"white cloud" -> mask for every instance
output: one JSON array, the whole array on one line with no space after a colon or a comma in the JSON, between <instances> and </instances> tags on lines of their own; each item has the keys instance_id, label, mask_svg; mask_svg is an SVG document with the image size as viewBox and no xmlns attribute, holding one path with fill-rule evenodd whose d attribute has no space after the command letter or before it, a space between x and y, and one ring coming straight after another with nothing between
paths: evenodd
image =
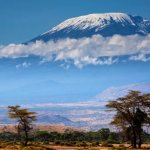
<instances>
[{"instance_id":1,"label":"white cloud","mask_svg":"<svg viewBox=\"0 0 150 150\"><path fill-rule=\"evenodd\" d=\"M59 66L67 70L70 68L69 64L66 64L64 63Z\"/></svg>"},{"instance_id":2,"label":"white cloud","mask_svg":"<svg viewBox=\"0 0 150 150\"><path fill-rule=\"evenodd\" d=\"M24 62L23 63L16 65L16 67L17 69L21 67L26 68L28 68L31 64L32 63Z\"/></svg>"},{"instance_id":3,"label":"white cloud","mask_svg":"<svg viewBox=\"0 0 150 150\"><path fill-rule=\"evenodd\" d=\"M81 67L88 64L99 65L107 64L108 65L119 62L117 61L119 60L115 57L127 55L129 56L129 60L137 60L146 61L150 60L150 58L146 58L148 57L146 56L150 54L150 35L146 36L133 35L129 36L125 36L115 35L111 37L103 37L99 35L94 35L94 36L90 38L72 39L68 39L70 38L60 40L56 42L52 41L45 43L41 41L38 41L34 43L30 43L27 45L20 44L16 45L15 44L11 44L7 46L0 46L0 57L6 57L13 58L22 57L26 57L30 55L34 55L42 57L43 59L42 63L53 60L58 61L62 60L66 62L67 63L71 61L73 61L74 65Z\"/></svg>"},{"instance_id":4,"label":"white cloud","mask_svg":"<svg viewBox=\"0 0 150 150\"><path fill-rule=\"evenodd\" d=\"M89 101L85 101L87 102L83 102L69 103L45 103L37 104L23 105L21 106L28 108L45 108L45 107L49 108L53 107L57 107L68 108L66 107L71 108L69 107L77 108L82 107L82 108L86 107L84 108L91 106L89 107L93 106L91 107L96 107L105 106L106 104L106 102Z\"/></svg>"},{"instance_id":5,"label":"white cloud","mask_svg":"<svg viewBox=\"0 0 150 150\"><path fill-rule=\"evenodd\" d=\"M129 56L129 60L139 61L143 61L146 62L150 60L150 56L147 56L144 54L139 53L139 54L131 56L130 58Z\"/></svg>"}]
</instances>

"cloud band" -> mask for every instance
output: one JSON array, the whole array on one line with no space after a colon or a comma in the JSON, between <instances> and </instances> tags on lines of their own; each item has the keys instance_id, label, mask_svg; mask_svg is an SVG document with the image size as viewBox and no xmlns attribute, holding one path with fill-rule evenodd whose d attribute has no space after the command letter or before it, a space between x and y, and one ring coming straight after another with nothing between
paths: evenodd
<instances>
[{"instance_id":1,"label":"cloud band","mask_svg":"<svg viewBox=\"0 0 150 150\"><path fill-rule=\"evenodd\" d=\"M6 46L0 46L0 58L11 58L26 57L32 55L39 56L43 58L43 62L45 61L49 61L53 60L55 61L59 61L64 60L62 61L68 62L69 60L73 61L74 65L81 67L85 65L92 64L94 65L111 64L115 63L119 60L113 57L116 57L128 55L129 56L129 60L142 61L149 61L150 59L149 55L150 53L150 35L146 36L133 35L129 36L125 36L115 35L111 37L103 37L99 35L95 35L90 38L73 39L69 39L69 38L56 41L52 41L52 40L46 43L45 43L41 41L37 41L34 43L29 43L28 45L18 44L10 44Z\"/></svg>"}]
</instances>

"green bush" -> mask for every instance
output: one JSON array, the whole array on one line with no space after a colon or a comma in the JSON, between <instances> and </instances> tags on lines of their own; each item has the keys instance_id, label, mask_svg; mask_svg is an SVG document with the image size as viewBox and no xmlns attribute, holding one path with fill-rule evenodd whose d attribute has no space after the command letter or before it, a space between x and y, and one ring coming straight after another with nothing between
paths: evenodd
<instances>
[{"instance_id":1,"label":"green bush","mask_svg":"<svg viewBox=\"0 0 150 150\"><path fill-rule=\"evenodd\" d=\"M59 145L63 144L62 143L61 141L55 141L54 144Z\"/></svg>"},{"instance_id":2,"label":"green bush","mask_svg":"<svg viewBox=\"0 0 150 150\"><path fill-rule=\"evenodd\" d=\"M99 146L100 143L98 142L93 142L92 141L91 146Z\"/></svg>"},{"instance_id":3,"label":"green bush","mask_svg":"<svg viewBox=\"0 0 150 150\"><path fill-rule=\"evenodd\" d=\"M106 141L110 144L120 144L120 142L115 140L108 140Z\"/></svg>"},{"instance_id":4,"label":"green bush","mask_svg":"<svg viewBox=\"0 0 150 150\"><path fill-rule=\"evenodd\" d=\"M101 143L101 147L113 147L113 145L109 143L107 142L109 141L104 141Z\"/></svg>"},{"instance_id":5,"label":"green bush","mask_svg":"<svg viewBox=\"0 0 150 150\"><path fill-rule=\"evenodd\" d=\"M79 143L78 141L77 146L84 147L88 146L86 142L84 141L80 142Z\"/></svg>"},{"instance_id":6,"label":"green bush","mask_svg":"<svg viewBox=\"0 0 150 150\"><path fill-rule=\"evenodd\" d=\"M74 146L74 143L72 142L66 142L65 145L68 146Z\"/></svg>"},{"instance_id":7,"label":"green bush","mask_svg":"<svg viewBox=\"0 0 150 150\"><path fill-rule=\"evenodd\" d=\"M49 141L44 141L43 144L49 144Z\"/></svg>"}]
</instances>

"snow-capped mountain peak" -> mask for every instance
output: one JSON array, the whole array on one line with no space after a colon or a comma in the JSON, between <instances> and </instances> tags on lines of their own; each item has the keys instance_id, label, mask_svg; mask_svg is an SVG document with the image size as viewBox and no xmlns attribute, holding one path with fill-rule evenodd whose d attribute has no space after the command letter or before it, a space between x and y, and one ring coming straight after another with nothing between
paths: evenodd
<instances>
[{"instance_id":1,"label":"snow-capped mountain peak","mask_svg":"<svg viewBox=\"0 0 150 150\"><path fill-rule=\"evenodd\" d=\"M108 25L113 21L117 22L121 22L122 24L127 23L131 23L129 24L135 25L133 21L132 20L129 15L122 13L107 13L103 14L91 14L84 16L77 17L69 19L68 19L52 29L45 33L43 34L46 34L50 32L53 32L62 30L68 27L72 27L74 29L90 29L94 27L99 27L103 28L103 27Z\"/></svg>"},{"instance_id":2,"label":"snow-capped mountain peak","mask_svg":"<svg viewBox=\"0 0 150 150\"><path fill-rule=\"evenodd\" d=\"M132 34L146 35L150 33L150 21L146 20L139 16L134 16L123 13L105 13L101 14L91 14L68 19L58 25L30 41L33 42L39 40L46 42L50 40L56 40L64 38L74 38L76 39L84 37L90 37L96 34L99 34L106 37L108 36L112 36L116 34L123 35L134 35Z\"/></svg>"}]
</instances>

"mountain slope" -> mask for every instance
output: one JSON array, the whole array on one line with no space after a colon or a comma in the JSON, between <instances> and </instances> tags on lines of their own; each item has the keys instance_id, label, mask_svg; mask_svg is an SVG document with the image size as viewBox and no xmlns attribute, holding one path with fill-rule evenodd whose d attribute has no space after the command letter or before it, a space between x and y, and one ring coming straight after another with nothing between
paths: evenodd
<instances>
[{"instance_id":1,"label":"mountain slope","mask_svg":"<svg viewBox=\"0 0 150 150\"><path fill-rule=\"evenodd\" d=\"M74 38L91 37L92 35L99 34L106 37L111 36L115 34L124 35L134 35L132 34L147 35L150 31L150 21L148 20L144 20L142 17L129 15L122 13L105 13L103 14L92 14L84 16L77 17L69 19L61 23L55 27L48 31L31 40L30 42L33 42L37 40L41 40L46 42L52 39L57 40L63 38Z\"/></svg>"},{"instance_id":2,"label":"mountain slope","mask_svg":"<svg viewBox=\"0 0 150 150\"><path fill-rule=\"evenodd\" d=\"M149 93L150 89L150 82L142 82L144 83L140 83L128 85L116 87L111 87L105 90L101 93L96 96L95 99L97 100L101 100L105 101L109 100L113 100L126 95L130 90L141 91L143 93Z\"/></svg>"}]
</instances>

